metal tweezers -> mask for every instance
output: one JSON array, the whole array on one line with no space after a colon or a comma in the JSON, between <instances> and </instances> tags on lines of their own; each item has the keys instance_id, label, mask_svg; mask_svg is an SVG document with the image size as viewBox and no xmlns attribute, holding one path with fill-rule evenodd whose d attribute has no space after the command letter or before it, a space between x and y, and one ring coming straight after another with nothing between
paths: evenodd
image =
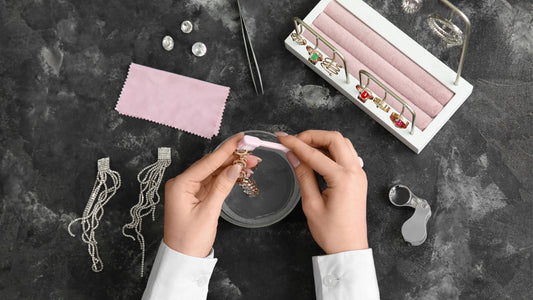
<instances>
[{"instance_id":1,"label":"metal tweezers","mask_svg":"<svg viewBox=\"0 0 533 300\"><path fill-rule=\"evenodd\" d=\"M264 90L261 76L259 67L252 45L250 38L247 31L245 23L243 17L243 12L242 12L239 0L237 0L240 21L244 44L247 58L252 80L255 90L257 94L264 94ZM256 76L259 83L259 91L256 81ZM254 64L252 65L250 56L252 57ZM253 66L255 66L255 73ZM251 55L250 54L251 51Z\"/></svg>"}]
</instances>

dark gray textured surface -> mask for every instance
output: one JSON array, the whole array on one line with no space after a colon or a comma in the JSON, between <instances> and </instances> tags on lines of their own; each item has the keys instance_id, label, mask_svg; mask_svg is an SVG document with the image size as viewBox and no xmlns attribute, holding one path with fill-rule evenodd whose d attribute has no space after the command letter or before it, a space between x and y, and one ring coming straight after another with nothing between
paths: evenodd
<instances>
[{"instance_id":1,"label":"dark gray textured surface","mask_svg":"<svg viewBox=\"0 0 533 300\"><path fill-rule=\"evenodd\" d=\"M364 161L369 180L368 213L369 242L373 250L382 299L533 299L532 283L533 215L532 160L533 4L528 0L453 1L471 18L473 34L463 75L475 87L471 96L419 156L413 153L285 50L282 42L292 29L291 16L306 16L316 1L242 1L265 83L265 96L256 96L248 75L235 2L222 0L136 1L0 0L0 166L1 190L0 219L0 299L139 299L147 280L138 278L140 256L137 244L121 236L120 227L129 221L128 209L137 201L138 186L134 177L141 168L155 160L158 145L173 147L173 161L164 178L176 175L232 133L249 129L295 133L310 128L338 130L351 139ZM310 256L321 253L308 231L300 205L284 221L263 229L242 229L221 220L215 247L219 260L210 284L210 299L313 299L314 291ZM156 124L119 115L114 109L129 63L134 62L231 87L220 134L211 141ZM85 245L67 234L66 225L81 214L94 181L97 158L111 156L111 167L122 174L124 186L106 207L103 222L96 232L105 266L101 274L92 273ZM445 50L425 26L425 15L435 11L445 14L444 6L437 1L426 0L420 12L411 17L401 13L399 1L372 1L368 3L453 68L457 65L459 49ZM402 242L400 226L410 215L411 210L394 208L387 200L387 189L398 182L408 185L417 195L430 201L433 211L427 240L421 247L411 247ZM144 222L149 270L162 235L162 207L158 208L158 220ZM189 50L194 41L202 41L209 47L203 58L195 58ZM162 51L161 38L170 32L177 43L173 52ZM192 20L196 30L187 36L177 30L184 19Z\"/></svg>"}]
</instances>

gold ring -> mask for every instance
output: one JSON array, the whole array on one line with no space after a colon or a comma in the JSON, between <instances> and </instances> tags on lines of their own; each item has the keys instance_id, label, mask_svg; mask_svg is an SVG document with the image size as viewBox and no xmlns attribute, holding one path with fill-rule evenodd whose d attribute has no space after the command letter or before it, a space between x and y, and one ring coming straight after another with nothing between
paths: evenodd
<instances>
[{"instance_id":1,"label":"gold ring","mask_svg":"<svg viewBox=\"0 0 533 300\"><path fill-rule=\"evenodd\" d=\"M364 88L359 85L356 85L356 89L358 90L359 94L357 98L362 102L364 103L368 100L370 99L370 100L374 99L373 93L367 88L366 87Z\"/></svg>"},{"instance_id":2,"label":"gold ring","mask_svg":"<svg viewBox=\"0 0 533 300\"><path fill-rule=\"evenodd\" d=\"M327 57L321 63L321 65L326 72L331 76L333 74L337 75L338 73L342 67L341 65L331 58Z\"/></svg>"},{"instance_id":3,"label":"gold ring","mask_svg":"<svg viewBox=\"0 0 533 300\"><path fill-rule=\"evenodd\" d=\"M386 104L385 100L380 98L376 96L375 96L373 100L373 101L376 105L376 107L377 107L384 111L388 113L390 110L390 106Z\"/></svg>"},{"instance_id":4,"label":"gold ring","mask_svg":"<svg viewBox=\"0 0 533 300\"><path fill-rule=\"evenodd\" d=\"M322 61L323 57L322 53L321 53L316 49L311 48L313 47L307 46L306 48L309 54L309 58L308 59L311 63L315 65L318 61Z\"/></svg>"},{"instance_id":5,"label":"gold ring","mask_svg":"<svg viewBox=\"0 0 533 300\"><path fill-rule=\"evenodd\" d=\"M405 127L406 129L409 124L409 121L405 120L405 119L402 115L395 112L393 112L390 117L391 121L393 122L396 127L404 129Z\"/></svg>"},{"instance_id":6,"label":"gold ring","mask_svg":"<svg viewBox=\"0 0 533 300\"><path fill-rule=\"evenodd\" d=\"M305 45L307 42L307 40L300 35L295 32L294 32L290 34L293 41L300 45Z\"/></svg>"}]
</instances>

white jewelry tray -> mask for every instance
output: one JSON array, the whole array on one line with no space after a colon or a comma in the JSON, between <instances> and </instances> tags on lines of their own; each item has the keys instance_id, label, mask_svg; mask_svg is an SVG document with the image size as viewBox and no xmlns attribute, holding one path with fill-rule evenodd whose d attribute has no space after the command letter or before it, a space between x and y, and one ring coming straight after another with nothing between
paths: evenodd
<instances>
[{"instance_id":1,"label":"white jewelry tray","mask_svg":"<svg viewBox=\"0 0 533 300\"><path fill-rule=\"evenodd\" d=\"M372 8L361 0L321 0L303 21L308 24L312 24L313 22L331 1L336 1L355 16L435 78L455 94L423 131L416 127L411 131L411 124L407 129L396 128L389 118L392 112L400 113L391 107L391 111L387 113L379 108L371 101L364 103L356 99L359 94L355 86L359 83L358 79L349 74L349 81L344 77L345 70L341 69L338 75L331 76L318 64L314 65L308 61L309 55L306 47L294 42L290 34L284 41L287 49L369 115L416 153L420 153L435 135L469 96L473 90L473 86L461 77L456 85L454 84L457 74L445 64ZM308 40L307 45L314 47L313 41Z\"/></svg>"}]
</instances>

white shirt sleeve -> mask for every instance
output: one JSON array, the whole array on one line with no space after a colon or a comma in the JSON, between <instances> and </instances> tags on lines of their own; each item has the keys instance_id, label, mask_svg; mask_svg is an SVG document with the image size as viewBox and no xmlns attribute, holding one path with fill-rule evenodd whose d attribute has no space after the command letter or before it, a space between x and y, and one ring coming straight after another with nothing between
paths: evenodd
<instances>
[{"instance_id":1,"label":"white shirt sleeve","mask_svg":"<svg viewBox=\"0 0 533 300\"><path fill-rule=\"evenodd\" d=\"M379 299L379 292L372 253L372 249L359 250L343 252L335 254L320 256L315 256L312 258L315 283L316 297L317 300L333 300L356 299Z\"/></svg>"},{"instance_id":2,"label":"white shirt sleeve","mask_svg":"<svg viewBox=\"0 0 533 300\"><path fill-rule=\"evenodd\" d=\"M143 300L154 299L185 299L189 300L206 299L208 290L208 284L217 260L214 256L213 249L206 258L202 258L194 257L182 254L170 248L162 241L153 265L147 285L142 298Z\"/></svg>"}]
</instances>

